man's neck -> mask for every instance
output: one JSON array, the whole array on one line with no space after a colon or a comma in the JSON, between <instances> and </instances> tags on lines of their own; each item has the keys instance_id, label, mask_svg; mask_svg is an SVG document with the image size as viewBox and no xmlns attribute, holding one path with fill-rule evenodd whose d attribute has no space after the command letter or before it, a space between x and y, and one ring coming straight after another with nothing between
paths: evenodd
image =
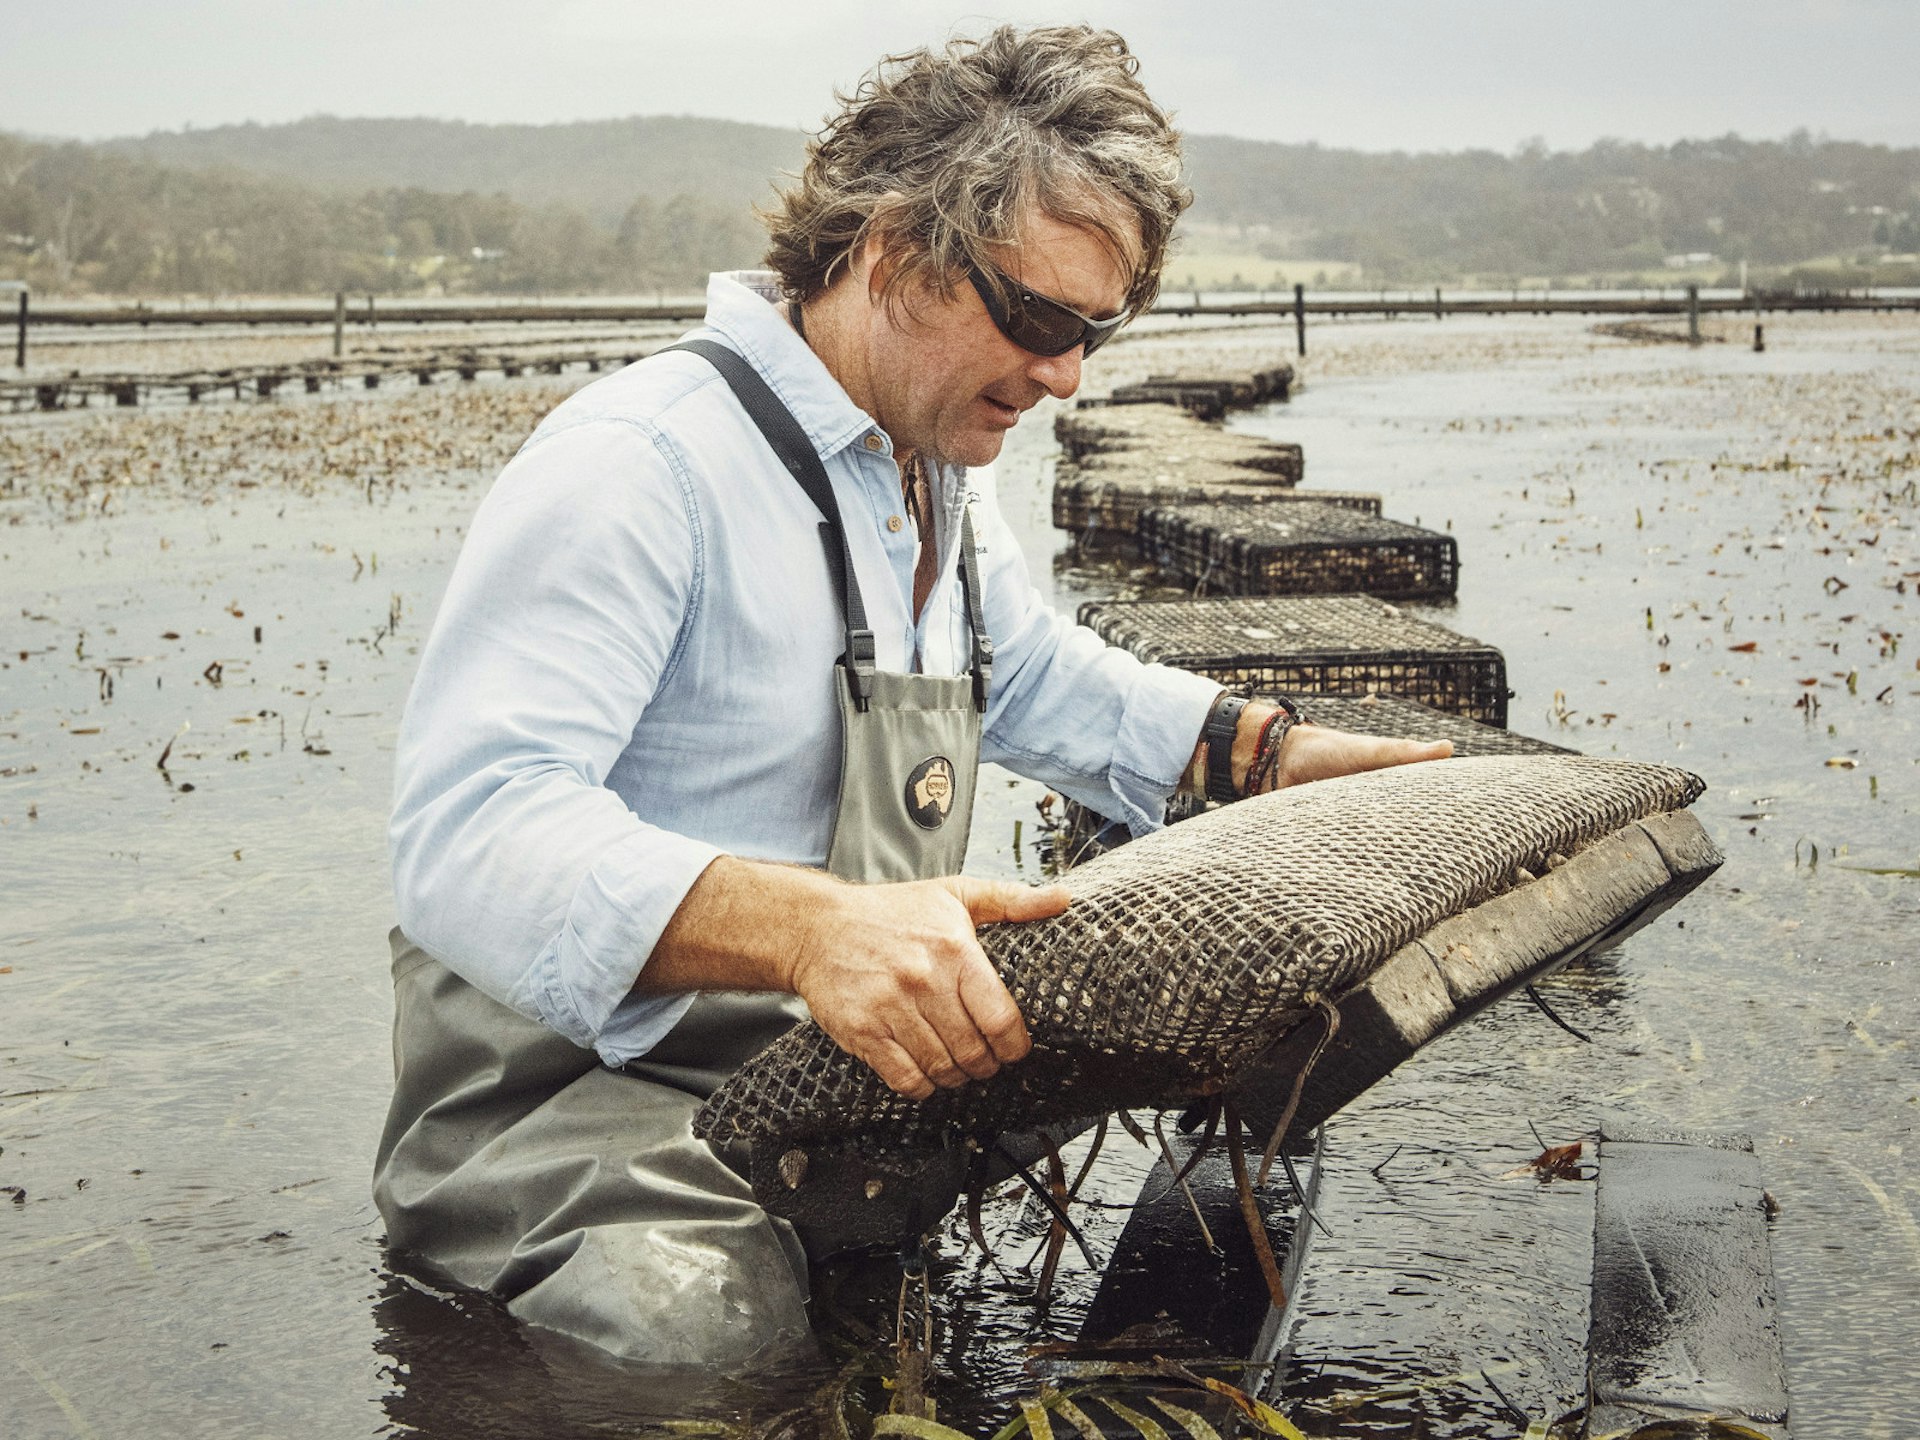
<instances>
[{"instance_id":1,"label":"man's neck","mask_svg":"<svg viewBox=\"0 0 1920 1440\"><path fill-rule=\"evenodd\" d=\"M803 326L797 326L804 339L856 407L873 417L883 430L889 428L879 411L868 358L869 352L863 340L869 302L856 288L850 276L845 275L804 304ZM900 438L888 430L896 445L894 457L905 477L909 470L914 451L901 445Z\"/></svg>"}]
</instances>

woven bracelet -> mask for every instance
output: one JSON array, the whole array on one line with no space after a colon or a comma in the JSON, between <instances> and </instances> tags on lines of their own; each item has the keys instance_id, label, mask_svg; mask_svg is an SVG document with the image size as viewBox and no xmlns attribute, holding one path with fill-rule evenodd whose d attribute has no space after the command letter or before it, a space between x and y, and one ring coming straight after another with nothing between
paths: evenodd
<instances>
[{"instance_id":1,"label":"woven bracelet","mask_svg":"<svg viewBox=\"0 0 1920 1440\"><path fill-rule=\"evenodd\" d=\"M1255 752L1248 770L1247 782L1243 797L1259 794L1277 777L1279 756L1287 735L1295 725L1308 723L1297 704L1283 696L1275 696L1276 707L1271 715L1263 722L1257 738Z\"/></svg>"}]
</instances>

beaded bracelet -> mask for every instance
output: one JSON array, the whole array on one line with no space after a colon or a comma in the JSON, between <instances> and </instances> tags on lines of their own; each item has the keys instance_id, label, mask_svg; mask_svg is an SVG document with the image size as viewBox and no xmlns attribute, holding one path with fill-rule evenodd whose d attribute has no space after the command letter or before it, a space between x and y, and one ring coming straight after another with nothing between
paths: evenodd
<instances>
[{"instance_id":1,"label":"beaded bracelet","mask_svg":"<svg viewBox=\"0 0 1920 1440\"><path fill-rule=\"evenodd\" d=\"M1257 737L1254 755L1248 769L1244 796L1253 796L1271 788L1277 776L1280 752L1288 733L1295 725L1309 723L1297 704L1284 696L1275 696L1276 707L1263 723Z\"/></svg>"}]
</instances>

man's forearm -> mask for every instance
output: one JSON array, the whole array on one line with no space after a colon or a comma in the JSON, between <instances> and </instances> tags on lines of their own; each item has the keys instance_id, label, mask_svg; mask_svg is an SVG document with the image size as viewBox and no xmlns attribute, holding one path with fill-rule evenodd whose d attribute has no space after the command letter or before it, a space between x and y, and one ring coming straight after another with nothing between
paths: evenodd
<instances>
[{"instance_id":1,"label":"man's forearm","mask_svg":"<svg viewBox=\"0 0 1920 1440\"><path fill-rule=\"evenodd\" d=\"M1449 758L1453 749L1451 741L1425 742L1347 732L1303 721L1286 729L1272 764L1261 761L1261 788L1269 790L1408 763ZM1259 748L1262 729L1278 707L1253 701L1239 715L1230 760L1234 789L1244 795ZM1203 732L1180 786L1182 792L1205 797L1207 746Z\"/></svg>"},{"instance_id":2,"label":"man's forearm","mask_svg":"<svg viewBox=\"0 0 1920 1440\"><path fill-rule=\"evenodd\" d=\"M823 872L799 866L745 860L723 855L714 860L693 884L661 934L634 987L637 994L659 994L708 990L794 992L793 963L807 945L809 933L833 908L844 883Z\"/></svg>"}]
</instances>

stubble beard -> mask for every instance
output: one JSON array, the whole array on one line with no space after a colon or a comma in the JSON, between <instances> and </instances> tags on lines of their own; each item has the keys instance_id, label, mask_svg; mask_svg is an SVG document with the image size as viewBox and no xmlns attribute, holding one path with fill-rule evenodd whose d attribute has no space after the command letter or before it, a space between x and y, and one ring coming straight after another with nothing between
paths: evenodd
<instances>
[{"instance_id":1,"label":"stubble beard","mask_svg":"<svg viewBox=\"0 0 1920 1440\"><path fill-rule=\"evenodd\" d=\"M983 452L973 459L954 454L936 437L918 451L928 462L945 467L976 468L995 462L1003 449L1006 437L1010 430L980 433L972 438Z\"/></svg>"}]
</instances>

